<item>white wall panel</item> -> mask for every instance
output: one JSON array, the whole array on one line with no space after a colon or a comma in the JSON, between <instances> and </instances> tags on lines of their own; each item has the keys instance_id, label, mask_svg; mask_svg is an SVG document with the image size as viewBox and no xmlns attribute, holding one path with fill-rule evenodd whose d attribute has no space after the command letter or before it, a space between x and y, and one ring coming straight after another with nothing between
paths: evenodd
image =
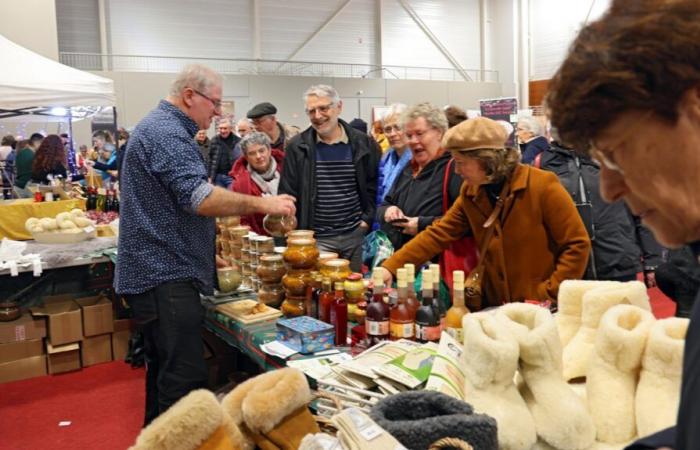
<instances>
[{"instance_id":1,"label":"white wall panel","mask_svg":"<svg viewBox=\"0 0 700 450\"><path fill-rule=\"evenodd\" d=\"M464 69L478 69L480 62L479 37L480 33L478 0L408 0L409 4L430 30L460 64ZM449 62L408 14L398 0L381 0L383 9L382 26L382 60L385 65L402 65L432 67L452 67Z\"/></svg>"},{"instance_id":2,"label":"white wall panel","mask_svg":"<svg viewBox=\"0 0 700 450\"><path fill-rule=\"evenodd\" d=\"M75 52L100 53L100 34L99 23L98 0L56 0L56 13L58 37L59 52Z\"/></svg>"},{"instance_id":3,"label":"white wall panel","mask_svg":"<svg viewBox=\"0 0 700 450\"><path fill-rule=\"evenodd\" d=\"M250 58L252 54L251 47L251 37L250 2L246 0L211 0L201 1L179 0L110 0L109 5L109 13L111 33L111 48L113 54L163 56L191 56L217 58Z\"/></svg>"},{"instance_id":4,"label":"white wall panel","mask_svg":"<svg viewBox=\"0 0 700 450\"><path fill-rule=\"evenodd\" d=\"M593 21L600 17L610 4L610 0L565 1L557 0L530 0L530 41L531 61L530 80L537 80L548 79L552 77L565 57L569 47L584 24L588 14L588 22Z\"/></svg>"}]
</instances>

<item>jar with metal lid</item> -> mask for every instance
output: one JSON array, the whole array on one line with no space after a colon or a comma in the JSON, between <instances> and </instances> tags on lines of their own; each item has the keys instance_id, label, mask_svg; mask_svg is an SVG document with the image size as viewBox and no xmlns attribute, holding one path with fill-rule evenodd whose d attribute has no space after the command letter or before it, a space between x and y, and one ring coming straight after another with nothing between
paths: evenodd
<instances>
[{"instance_id":1,"label":"jar with metal lid","mask_svg":"<svg viewBox=\"0 0 700 450\"><path fill-rule=\"evenodd\" d=\"M281 283L262 283L258 291L258 301L262 302L269 306L277 307L281 304L285 297L285 292L283 287Z\"/></svg>"},{"instance_id":2,"label":"jar with metal lid","mask_svg":"<svg viewBox=\"0 0 700 450\"><path fill-rule=\"evenodd\" d=\"M256 241L257 248L257 252L261 255L274 253L274 239L270 237L264 236L259 236Z\"/></svg>"},{"instance_id":3,"label":"jar with metal lid","mask_svg":"<svg viewBox=\"0 0 700 450\"><path fill-rule=\"evenodd\" d=\"M344 282L347 277L351 274L350 265L350 261L345 259L330 259L324 261L320 269L321 274L325 277L330 277L334 286L336 282Z\"/></svg>"},{"instance_id":4,"label":"jar with metal lid","mask_svg":"<svg viewBox=\"0 0 700 450\"><path fill-rule=\"evenodd\" d=\"M284 253L283 257L286 264L293 269L312 269L316 264L319 255L319 251L316 247L316 240L311 238L297 238L295 239L288 239L288 244L287 249Z\"/></svg>"},{"instance_id":5,"label":"jar with metal lid","mask_svg":"<svg viewBox=\"0 0 700 450\"><path fill-rule=\"evenodd\" d=\"M280 282L282 278L286 273L286 269L281 255L264 255L259 257L260 262L257 268L256 273L259 279L264 282Z\"/></svg>"},{"instance_id":6,"label":"jar with metal lid","mask_svg":"<svg viewBox=\"0 0 700 450\"><path fill-rule=\"evenodd\" d=\"M229 234L229 239L235 243L240 245L242 242L242 237L249 234L250 230L250 227L246 225L238 225L240 226L230 227L227 229Z\"/></svg>"},{"instance_id":7,"label":"jar with metal lid","mask_svg":"<svg viewBox=\"0 0 700 450\"><path fill-rule=\"evenodd\" d=\"M351 273L344 282L344 286L346 298L349 304L353 304L365 299L365 287L361 273Z\"/></svg>"},{"instance_id":8,"label":"jar with metal lid","mask_svg":"<svg viewBox=\"0 0 700 450\"><path fill-rule=\"evenodd\" d=\"M315 232L312 230L294 230L287 232L286 237L287 235L287 239L305 238L309 239L314 237Z\"/></svg>"},{"instance_id":9,"label":"jar with metal lid","mask_svg":"<svg viewBox=\"0 0 700 450\"><path fill-rule=\"evenodd\" d=\"M332 259L337 259L339 258L339 254L334 252L320 251L320 252L317 264L317 268L319 271L324 261Z\"/></svg>"}]
</instances>

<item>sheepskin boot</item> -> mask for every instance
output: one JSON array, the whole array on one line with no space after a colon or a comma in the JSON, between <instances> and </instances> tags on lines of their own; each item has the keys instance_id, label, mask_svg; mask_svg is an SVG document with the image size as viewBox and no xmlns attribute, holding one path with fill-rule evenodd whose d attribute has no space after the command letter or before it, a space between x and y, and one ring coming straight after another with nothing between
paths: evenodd
<instances>
[{"instance_id":1,"label":"sheepskin boot","mask_svg":"<svg viewBox=\"0 0 700 450\"><path fill-rule=\"evenodd\" d=\"M176 403L142 430L131 450L253 450L252 443L247 440L224 411L213 393L203 389L191 392Z\"/></svg>"},{"instance_id":2,"label":"sheepskin boot","mask_svg":"<svg viewBox=\"0 0 700 450\"><path fill-rule=\"evenodd\" d=\"M561 450L583 450L591 446L595 440L595 428L584 401L576 395L563 379L562 374L561 359L562 351L555 321L549 310L535 305L520 303L510 303L499 308L496 316L511 332L519 344L519 370L524 382L524 389L521 393L534 419L537 435L552 446Z\"/></svg>"},{"instance_id":3,"label":"sheepskin boot","mask_svg":"<svg viewBox=\"0 0 700 450\"><path fill-rule=\"evenodd\" d=\"M650 329L642 362L642 367L639 382L637 386L635 409L637 429L640 436L646 436L671 426L676 423L680 394L684 344L689 320L681 318L667 318L654 323Z\"/></svg>"},{"instance_id":4,"label":"sheepskin boot","mask_svg":"<svg viewBox=\"0 0 700 450\"><path fill-rule=\"evenodd\" d=\"M556 318L557 326L562 348L566 346L576 333L581 325L582 305L583 294L595 288L618 284L618 282L610 281L582 280L566 280L561 283L559 290L557 303L558 311Z\"/></svg>"},{"instance_id":5,"label":"sheepskin boot","mask_svg":"<svg viewBox=\"0 0 700 450\"><path fill-rule=\"evenodd\" d=\"M604 313L613 306L619 304L631 304L650 312L649 301L646 286L638 281L630 282L604 286L590 290L583 295L582 314L581 326L575 335L563 350L563 371L564 379L569 381L575 378L585 377L595 342L596 331Z\"/></svg>"},{"instance_id":6,"label":"sheepskin boot","mask_svg":"<svg viewBox=\"0 0 700 450\"><path fill-rule=\"evenodd\" d=\"M636 433L635 410L635 393L643 355L649 330L655 319L651 313L633 305L616 305L608 310L601 319L587 376L587 398L589 409L595 423L598 441L612 444L625 442L635 437Z\"/></svg>"},{"instance_id":7,"label":"sheepskin boot","mask_svg":"<svg viewBox=\"0 0 700 450\"><path fill-rule=\"evenodd\" d=\"M262 450L290 450L297 449L306 434L320 432L319 428L307 407L312 398L307 381L303 373L295 369L286 368L260 375L241 384L223 398L222 403L225 410L249 440Z\"/></svg>"},{"instance_id":8,"label":"sheepskin boot","mask_svg":"<svg viewBox=\"0 0 700 450\"><path fill-rule=\"evenodd\" d=\"M508 329L489 312L464 315L463 321L464 343L465 350L462 354L465 377L465 401L471 404L476 412L483 413L495 418L498 425L497 432L499 448L503 450L528 450L537 440L534 420L523 399L517 390L513 381L518 362L519 350L518 343Z\"/></svg>"}]
</instances>

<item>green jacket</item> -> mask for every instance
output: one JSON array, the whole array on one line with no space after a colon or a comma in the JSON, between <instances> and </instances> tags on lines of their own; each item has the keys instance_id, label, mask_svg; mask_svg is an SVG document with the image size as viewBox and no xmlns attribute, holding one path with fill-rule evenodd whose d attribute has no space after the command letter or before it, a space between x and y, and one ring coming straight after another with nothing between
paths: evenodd
<instances>
[{"instance_id":1,"label":"green jacket","mask_svg":"<svg viewBox=\"0 0 700 450\"><path fill-rule=\"evenodd\" d=\"M25 187L31 178L34 153L30 148L27 147L21 150L20 150L16 157L15 163L16 169L15 185L21 188L25 188Z\"/></svg>"}]
</instances>

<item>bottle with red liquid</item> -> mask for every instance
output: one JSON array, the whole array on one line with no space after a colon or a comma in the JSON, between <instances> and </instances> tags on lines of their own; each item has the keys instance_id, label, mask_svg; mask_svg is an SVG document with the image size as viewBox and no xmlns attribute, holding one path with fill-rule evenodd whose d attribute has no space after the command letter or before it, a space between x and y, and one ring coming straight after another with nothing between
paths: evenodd
<instances>
[{"instance_id":1,"label":"bottle with red liquid","mask_svg":"<svg viewBox=\"0 0 700 450\"><path fill-rule=\"evenodd\" d=\"M437 264L430 264L429 269L431 270L433 286L433 299L435 306L439 312L440 320L440 328L442 332L445 328L445 325L447 309L445 305L440 297L440 285L441 281L440 270L440 266Z\"/></svg>"},{"instance_id":2,"label":"bottle with red liquid","mask_svg":"<svg viewBox=\"0 0 700 450\"><path fill-rule=\"evenodd\" d=\"M414 317L416 312L421 305L421 303L418 299L415 289L415 265L407 263L403 266L406 270L407 292L407 299L406 303L409 309L412 310Z\"/></svg>"},{"instance_id":3,"label":"bottle with red liquid","mask_svg":"<svg viewBox=\"0 0 700 450\"><path fill-rule=\"evenodd\" d=\"M401 268L397 270L397 304L390 310L390 340L408 339L413 340L415 329L415 311L410 310L407 304L407 292L406 269Z\"/></svg>"},{"instance_id":4,"label":"bottle with red liquid","mask_svg":"<svg viewBox=\"0 0 700 450\"><path fill-rule=\"evenodd\" d=\"M416 314L415 323L416 321L416 340L420 342L439 342L441 333L439 312L435 307L433 300L432 272L428 269L422 270L422 303Z\"/></svg>"},{"instance_id":5,"label":"bottle with red liquid","mask_svg":"<svg viewBox=\"0 0 700 450\"><path fill-rule=\"evenodd\" d=\"M335 293L333 301L330 308L330 321L335 329L335 346L343 346L347 345L347 320L348 304L345 297L344 286L344 282L335 282Z\"/></svg>"},{"instance_id":6,"label":"bottle with red liquid","mask_svg":"<svg viewBox=\"0 0 700 450\"><path fill-rule=\"evenodd\" d=\"M332 285L330 277L323 277L322 282L322 288L321 292L319 296L319 306L318 310L319 320L327 323L331 323L330 312L334 297L334 292L332 289Z\"/></svg>"},{"instance_id":7,"label":"bottle with red liquid","mask_svg":"<svg viewBox=\"0 0 700 450\"><path fill-rule=\"evenodd\" d=\"M374 345L382 341L389 340L390 330L390 313L389 306L383 301L384 290L383 271L379 268L375 268L372 275L374 285L373 290L373 296L371 302L367 307L365 323L367 336L370 342L370 345Z\"/></svg>"}]
</instances>

